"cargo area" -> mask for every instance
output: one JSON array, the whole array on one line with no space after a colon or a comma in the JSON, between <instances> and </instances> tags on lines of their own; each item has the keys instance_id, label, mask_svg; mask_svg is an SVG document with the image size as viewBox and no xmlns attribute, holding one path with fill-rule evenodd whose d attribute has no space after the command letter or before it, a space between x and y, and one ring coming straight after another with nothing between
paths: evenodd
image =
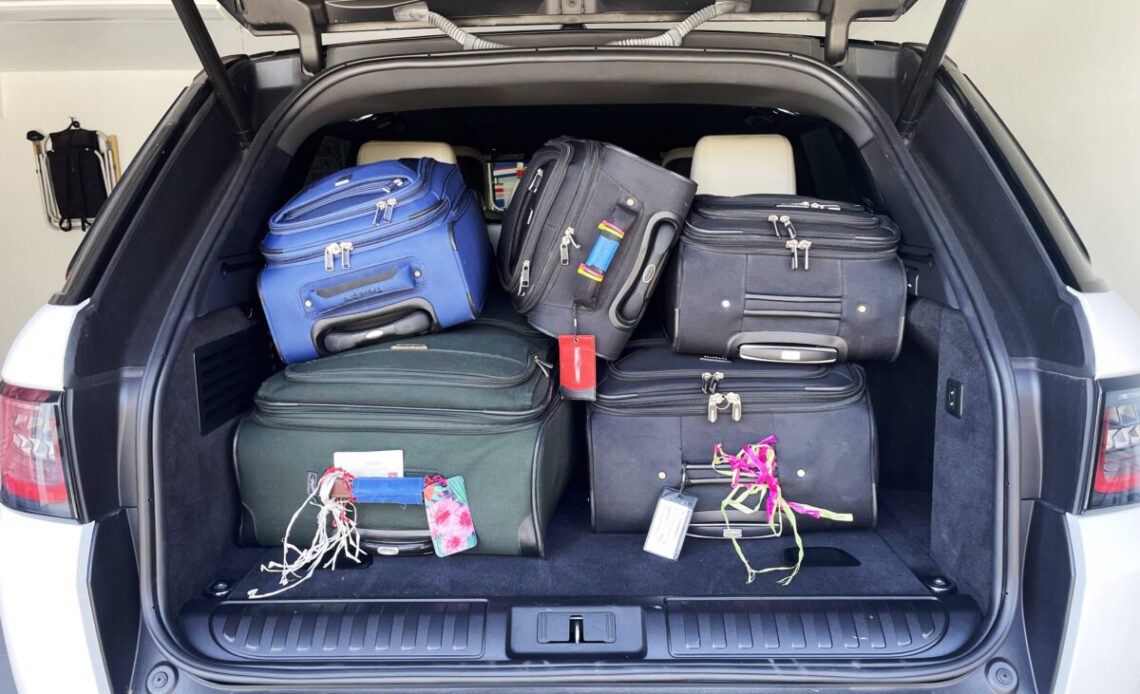
<instances>
[{"instance_id":1,"label":"cargo area","mask_svg":"<svg viewBox=\"0 0 1140 694\"><path fill-rule=\"evenodd\" d=\"M499 220L486 162L523 161L548 139L565 134L611 142L687 176L693 143L708 134L779 133L793 142L799 194L885 208L899 221L907 267L928 265L936 252L892 177L890 161L864 133L857 142L838 124L774 92L764 106L675 103L602 103L550 105L471 106L386 112L367 108L317 128L267 161L263 189L232 215L182 330L165 360L156 403L153 478L155 493L156 594L165 620L193 653L225 663L395 662L428 658L521 664L575 653L595 660L705 658L939 658L954 655L978 637L997 600L1001 531L994 501L1000 495L993 393L980 340L935 286L911 292L904 343L897 361L865 363L878 440L877 523L873 529L804 532L805 565L789 586L778 585L781 573L760 575L751 584L729 541L689 537L675 563L643 552L644 533L594 533L591 528L588 466L581 440L561 443L578 449L570 482L549 524L544 557L379 555L317 572L302 585L269 601L250 601L247 593L277 588L276 575L258 569L282 550L251 543L234 470L234 431L262 381L280 367L256 294L257 246L269 215L309 182L353 164L367 142L425 141L450 143L469 186L479 193L493 242ZM597 647L531 648L515 626L531 618L529 609L552 610L589 630L593 613L602 613L617 635ZM796 543L789 536L741 543L754 567L785 566ZM525 327L497 286L481 321ZM661 338L657 307L636 335L645 344ZM951 384L966 404L954 413L946 405ZM575 404L579 436L585 409Z\"/></svg>"}]
</instances>

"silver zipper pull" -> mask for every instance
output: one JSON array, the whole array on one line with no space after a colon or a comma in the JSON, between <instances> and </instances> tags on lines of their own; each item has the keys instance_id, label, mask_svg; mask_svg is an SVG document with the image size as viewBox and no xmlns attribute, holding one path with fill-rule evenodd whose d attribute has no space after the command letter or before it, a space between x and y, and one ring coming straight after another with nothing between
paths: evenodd
<instances>
[{"instance_id":1,"label":"silver zipper pull","mask_svg":"<svg viewBox=\"0 0 1140 694\"><path fill-rule=\"evenodd\" d=\"M774 214L768 216L768 220L773 226L775 233L777 239L781 239L782 235L779 224L779 216Z\"/></svg>"},{"instance_id":2,"label":"silver zipper pull","mask_svg":"<svg viewBox=\"0 0 1140 694\"><path fill-rule=\"evenodd\" d=\"M812 244L811 240L803 239L798 242L799 249L803 251L803 268L806 272L810 267L809 254Z\"/></svg>"},{"instance_id":3,"label":"silver zipper pull","mask_svg":"<svg viewBox=\"0 0 1140 694\"><path fill-rule=\"evenodd\" d=\"M393 184L397 187L401 187L405 184L404 180L400 178L396 178L395 180L394 178Z\"/></svg>"},{"instance_id":4,"label":"silver zipper pull","mask_svg":"<svg viewBox=\"0 0 1140 694\"><path fill-rule=\"evenodd\" d=\"M792 259L791 270L798 270L798 254L799 244L793 239L788 239L785 244L786 248L792 251Z\"/></svg>"},{"instance_id":5,"label":"silver zipper pull","mask_svg":"<svg viewBox=\"0 0 1140 694\"><path fill-rule=\"evenodd\" d=\"M553 367L552 363L545 362L537 356L535 356L534 359L536 365L547 379L550 377L550 373Z\"/></svg>"},{"instance_id":6,"label":"silver zipper pull","mask_svg":"<svg viewBox=\"0 0 1140 694\"><path fill-rule=\"evenodd\" d=\"M790 238L796 238L796 231L789 216L787 215L783 215L778 219L784 226Z\"/></svg>"},{"instance_id":7,"label":"silver zipper pull","mask_svg":"<svg viewBox=\"0 0 1140 694\"><path fill-rule=\"evenodd\" d=\"M712 377L712 372L705 372L701 374L702 383L701 390L703 394L710 394L714 391L710 388L710 384Z\"/></svg>"},{"instance_id":8,"label":"silver zipper pull","mask_svg":"<svg viewBox=\"0 0 1140 694\"><path fill-rule=\"evenodd\" d=\"M385 210L387 206L387 200L381 200L376 203L374 216L372 222L373 226L374 225L378 224L381 218L381 216L385 214Z\"/></svg>"},{"instance_id":9,"label":"silver zipper pull","mask_svg":"<svg viewBox=\"0 0 1140 694\"><path fill-rule=\"evenodd\" d=\"M721 407L725 402L725 395L718 393L714 393L709 396L707 411L707 418L710 423L716 423Z\"/></svg>"},{"instance_id":10,"label":"silver zipper pull","mask_svg":"<svg viewBox=\"0 0 1140 694\"><path fill-rule=\"evenodd\" d=\"M345 270L350 269L350 253L354 250L354 246L352 242L346 242L340 242L341 268Z\"/></svg>"},{"instance_id":11,"label":"silver zipper pull","mask_svg":"<svg viewBox=\"0 0 1140 694\"><path fill-rule=\"evenodd\" d=\"M383 211L383 219L384 223L391 223L397 203L397 199L391 198L386 201L386 205Z\"/></svg>"},{"instance_id":12,"label":"silver zipper pull","mask_svg":"<svg viewBox=\"0 0 1140 694\"><path fill-rule=\"evenodd\" d=\"M518 291L518 296L524 296L530 285L530 274L531 260L525 260L522 264L520 275Z\"/></svg>"},{"instance_id":13,"label":"silver zipper pull","mask_svg":"<svg viewBox=\"0 0 1140 694\"><path fill-rule=\"evenodd\" d=\"M717 389L721 381L725 378L725 373L718 371L712 374L711 385L712 392L716 392Z\"/></svg>"},{"instance_id":14,"label":"silver zipper pull","mask_svg":"<svg viewBox=\"0 0 1140 694\"><path fill-rule=\"evenodd\" d=\"M538 191L544 172L545 171L541 168L536 171L534 178L527 190L531 193L535 193Z\"/></svg>"},{"instance_id":15,"label":"silver zipper pull","mask_svg":"<svg viewBox=\"0 0 1140 694\"><path fill-rule=\"evenodd\" d=\"M324 264L326 272L332 272L334 269L334 258L341 253L340 243L334 242L327 245L324 251Z\"/></svg>"},{"instance_id":16,"label":"silver zipper pull","mask_svg":"<svg viewBox=\"0 0 1140 694\"><path fill-rule=\"evenodd\" d=\"M569 265L569 248L572 244L576 249L580 249L581 245L575 240L575 231L573 227L568 227L565 232L560 243L560 249L559 249L561 265Z\"/></svg>"},{"instance_id":17,"label":"silver zipper pull","mask_svg":"<svg viewBox=\"0 0 1140 694\"><path fill-rule=\"evenodd\" d=\"M740 422L742 418L742 402L741 398L738 394L729 392L725 397L725 400L731 409L731 415L733 422Z\"/></svg>"}]
</instances>

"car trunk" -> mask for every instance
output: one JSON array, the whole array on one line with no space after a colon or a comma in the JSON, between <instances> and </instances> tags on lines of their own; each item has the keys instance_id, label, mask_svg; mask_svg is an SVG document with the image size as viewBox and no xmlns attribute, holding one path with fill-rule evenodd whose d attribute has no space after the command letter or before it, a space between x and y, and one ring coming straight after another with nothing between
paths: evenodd
<instances>
[{"instance_id":1,"label":"car trunk","mask_svg":"<svg viewBox=\"0 0 1140 694\"><path fill-rule=\"evenodd\" d=\"M246 169L251 173L204 259L162 367L155 403L153 462L155 587L158 609L179 643L198 657L239 669L271 663L296 668L332 663L395 668L423 658L529 667L559 656L594 662L747 662L762 669L785 657L842 668L864 660L944 663L982 639L998 605L1002 494L997 395L988 355L963 303L937 232L898 159L897 133L886 133L869 98L831 72L795 77L795 60L773 57L742 72L730 61L684 64L661 57L608 63L605 83L592 81L590 56L583 54L522 64L508 78L493 65L442 65L389 82L370 81L383 70L359 66L325 90L311 89L307 103L282 110ZM581 456L548 531L546 557L451 556L377 556L324 571L271 601L248 601L248 591L276 589L276 575L259 569L282 550L250 544L234 472L233 434L259 382L279 367L256 296L257 245L270 214L308 181L352 163L360 143L373 140L431 140L459 146L461 165L477 187L481 163L463 161L463 152L524 157L550 138L566 133L614 142L653 161L712 133L784 133L794 144L799 194L873 204L893 215L903 230L902 256L914 273L904 346L896 362L864 364L879 435L878 521L874 529L805 532L805 566L788 586L769 573L750 583L729 542L690 538L675 563L642 552L643 534L591 532L587 460ZM754 567L785 565L796 544L788 537L742 543ZM537 609L566 617L571 633L543 642L528 630ZM959 417L944 405L951 381L967 399ZM598 618L610 626L613 638L583 639ZM683 153L669 166L686 172ZM496 214L487 213L494 238Z\"/></svg>"}]
</instances>

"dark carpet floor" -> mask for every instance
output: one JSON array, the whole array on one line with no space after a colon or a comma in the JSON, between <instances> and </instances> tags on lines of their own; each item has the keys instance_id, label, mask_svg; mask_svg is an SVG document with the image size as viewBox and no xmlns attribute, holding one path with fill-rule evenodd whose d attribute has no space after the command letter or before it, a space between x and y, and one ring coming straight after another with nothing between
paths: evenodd
<instances>
[{"instance_id":1,"label":"dark carpet floor","mask_svg":"<svg viewBox=\"0 0 1140 694\"><path fill-rule=\"evenodd\" d=\"M776 584L782 573L762 574L751 584L746 583L746 572L729 542L688 538L678 561L670 561L643 552L643 534L592 534L583 492L573 488L566 496L549 530L545 559L467 555L461 554L442 559L434 556L375 557L369 567L319 571L313 578L281 597L296 599L402 598L541 596L807 596L811 595L890 596L927 594L914 573L932 573L937 569L927 554L929 527L929 495L881 493L880 522L876 530L805 533L806 547L829 547L845 551L859 562L858 566L805 566L787 588ZM265 593L276 587L275 575L258 571L258 563L279 557L279 551L253 548L232 552L220 577L243 577L232 593L236 599L254 587ZM746 542L743 546L755 568L782 565L784 548L795 547L792 538Z\"/></svg>"}]
</instances>

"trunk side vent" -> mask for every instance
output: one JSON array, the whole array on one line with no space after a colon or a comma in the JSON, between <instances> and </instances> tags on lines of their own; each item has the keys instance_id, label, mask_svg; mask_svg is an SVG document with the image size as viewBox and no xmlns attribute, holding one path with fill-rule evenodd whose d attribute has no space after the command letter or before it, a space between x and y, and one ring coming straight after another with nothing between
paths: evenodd
<instances>
[{"instance_id":1,"label":"trunk side vent","mask_svg":"<svg viewBox=\"0 0 1140 694\"><path fill-rule=\"evenodd\" d=\"M194 364L200 434L205 435L251 407L253 397L261 383L278 368L278 360L265 326L254 326L198 347L194 352Z\"/></svg>"}]
</instances>

